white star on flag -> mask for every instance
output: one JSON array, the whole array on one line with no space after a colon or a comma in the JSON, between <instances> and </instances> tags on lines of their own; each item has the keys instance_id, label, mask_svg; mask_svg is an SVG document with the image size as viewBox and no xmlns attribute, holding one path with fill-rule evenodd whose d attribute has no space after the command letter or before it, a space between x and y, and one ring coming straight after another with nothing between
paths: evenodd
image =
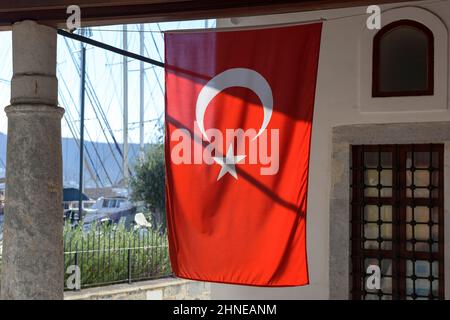
<instances>
[{"instance_id":1,"label":"white star on flag","mask_svg":"<svg viewBox=\"0 0 450 320\"><path fill-rule=\"evenodd\" d=\"M231 144L229 147L225 158L219 157L213 157L213 158L221 167L221 169L218 176L217 181L223 177L226 173L228 173L234 177L236 179L238 179L235 166L238 163L246 157L245 155L234 155L233 145Z\"/></svg>"}]
</instances>

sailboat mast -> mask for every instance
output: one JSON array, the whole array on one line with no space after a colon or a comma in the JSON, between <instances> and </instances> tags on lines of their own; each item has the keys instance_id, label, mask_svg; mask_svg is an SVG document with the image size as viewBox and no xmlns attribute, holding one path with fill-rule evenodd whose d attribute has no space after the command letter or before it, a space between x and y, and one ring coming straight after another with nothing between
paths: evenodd
<instances>
[{"instance_id":1,"label":"sailboat mast","mask_svg":"<svg viewBox=\"0 0 450 320\"><path fill-rule=\"evenodd\" d=\"M129 177L128 164L128 62L127 58L124 54L122 58L123 65L122 63L123 69L122 67L123 75L123 169L124 183L127 188L128 184ZM123 25L123 50L128 51L127 26L128 25Z\"/></svg>"},{"instance_id":2,"label":"sailboat mast","mask_svg":"<svg viewBox=\"0 0 450 320\"><path fill-rule=\"evenodd\" d=\"M139 69L140 88L139 86L140 112L139 124L140 132L139 130L140 140L140 155L142 159L144 155L144 63L141 59ZM144 24L140 24L139 42L140 48L140 55L144 57Z\"/></svg>"},{"instance_id":3,"label":"sailboat mast","mask_svg":"<svg viewBox=\"0 0 450 320\"><path fill-rule=\"evenodd\" d=\"M80 146L79 179L79 186L78 217L80 220L82 217L82 211L83 191L84 187L83 183L84 177L84 135L85 101L85 90L86 68L86 48L85 44L81 43L81 64L80 99Z\"/></svg>"}]
</instances>

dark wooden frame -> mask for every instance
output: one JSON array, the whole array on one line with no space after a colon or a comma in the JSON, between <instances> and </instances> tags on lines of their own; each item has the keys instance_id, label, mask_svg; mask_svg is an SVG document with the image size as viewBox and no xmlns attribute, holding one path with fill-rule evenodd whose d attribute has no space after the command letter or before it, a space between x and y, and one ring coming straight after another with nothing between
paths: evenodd
<instances>
[{"instance_id":1,"label":"dark wooden frame","mask_svg":"<svg viewBox=\"0 0 450 320\"><path fill-rule=\"evenodd\" d=\"M424 25L416 21L404 19L393 22L387 25L377 32L374 38L373 43L372 79L372 97L384 97L407 96L419 96L434 95L434 37L432 31ZM381 91L379 87L380 81L380 44L384 35L395 29L404 26L414 28L420 30L427 36L428 42L428 71L427 88L426 90L404 91L391 91L387 92Z\"/></svg>"},{"instance_id":2,"label":"dark wooden frame","mask_svg":"<svg viewBox=\"0 0 450 320\"><path fill-rule=\"evenodd\" d=\"M444 236L444 146L440 144L417 144L415 145L362 145L352 146L351 169L352 192L351 209L351 261L352 265L351 278L351 297L356 300L360 300L364 288L361 288L361 280L364 273L364 258L384 258L392 260L392 299L406 299L406 261L411 259L426 260L432 259L439 262L439 281L438 298L443 300L445 295ZM438 198L428 198L412 199L406 197L406 158L407 152L438 152L439 157ZM410 251L406 250L406 208L413 201L418 205L426 206L431 202L433 206L438 207L438 239L439 243L437 252ZM375 205L379 203L392 206L392 250L382 250L364 249L362 239L363 217L364 204ZM364 196L364 170L363 155L365 151L386 152L392 152L392 196L383 198L372 198Z\"/></svg>"},{"instance_id":3,"label":"dark wooden frame","mask_svg":"<svg viewBox=\"0 0 450 320\"><path fill-rule=\"evenodd\" d=\"M151 0L18 0L0 0L0 28L4 26L6 30L15 22L27 19L38 21L43 24L65 28L65 22L68 17L66 10L69 5L78 4L82 12L82 26L88 26L109 25L113 24L157 22L196 19L204 19L234 17L322 10L360 6L365 7L369 5L410 1L407 0L278 0Z\"/></svg>"}]
</instances>

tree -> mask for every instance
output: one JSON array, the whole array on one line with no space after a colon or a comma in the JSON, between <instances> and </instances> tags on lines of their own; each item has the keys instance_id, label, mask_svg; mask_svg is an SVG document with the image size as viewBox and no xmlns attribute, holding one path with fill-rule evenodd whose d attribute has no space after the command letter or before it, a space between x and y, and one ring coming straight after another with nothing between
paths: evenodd
<instances>
[{"instance_id":1,"label":"tree","mask_svg":"<svg viewBox=\"0 0 450 320\"><path fill-rule=\"evenodd\" d=\"M164 145L161 143L149 146L144 158L138 161L135 168L135 173L131 179L132 199L135 201L144 201L151 213L152 221L153 226L158 227L166 228L165 199L165 174L164 151Z\"/></svg>"}]
</instances>

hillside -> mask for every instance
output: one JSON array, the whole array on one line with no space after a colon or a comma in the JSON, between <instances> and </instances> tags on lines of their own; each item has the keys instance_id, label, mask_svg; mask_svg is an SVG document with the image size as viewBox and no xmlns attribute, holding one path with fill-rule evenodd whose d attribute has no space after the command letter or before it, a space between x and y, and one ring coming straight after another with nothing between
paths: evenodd
<instances>
[{"instance_id":1,"label":"hillside","mask_svg":"<svg viewBox=\"0 0 450 320\"><path fill-rule=\"evenodd\" d=\"M99 176L99 186L107 186L119 182L122 177L122 171L121 169L122 161L118 152L114 145L109 146L107 143L85 141L86 151L85 154L85 159L92 166L94 175ZM62 138L63 160L63 180L65 186L78 186L79 172L79 149L75 140L71 138ZM6 135L0 132L0 178L4 177L4 169L3 164L6 160ZM130 166L132 166L138 154L139 144L129 144L129 156ZM89 172L85 169L85 181L86 187L96 187L95 182L90 176Z\"/></svg>"}]
</instances>

